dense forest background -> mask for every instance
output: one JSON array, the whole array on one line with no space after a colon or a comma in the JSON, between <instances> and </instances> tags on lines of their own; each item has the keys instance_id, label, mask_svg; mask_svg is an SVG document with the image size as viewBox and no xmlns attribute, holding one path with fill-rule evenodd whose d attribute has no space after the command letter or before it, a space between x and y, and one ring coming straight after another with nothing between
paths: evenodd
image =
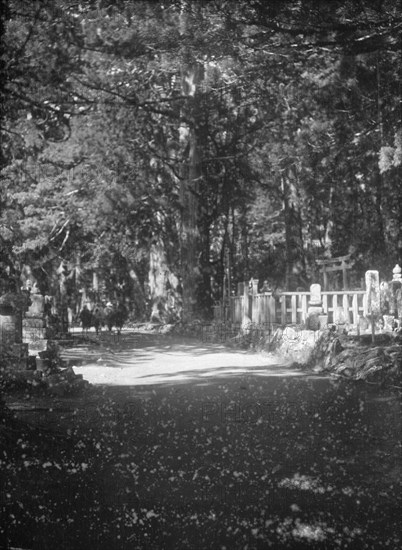
<instances>
[{"instance_id":1,"label":"dense forest background","mask_svg":"<svg viewBox=\"0 0 402 550\"><path fill-rule=\"evenodd\" d=\"M137 316L165 320L207 315L213 303L239 282L253 277L292 290L318 281L316 259L350 254L355 286L367 269L376 269L389 280L394 264L402 261L402 105L401 66L402 6L396 0L256 0L152 1L2 0L2 132L0 210L1 271L3 282L12 277L34 277L41 289L78 308L84 299L116 299L119 295L129 300Z\"/></svg>"}]
</instances>

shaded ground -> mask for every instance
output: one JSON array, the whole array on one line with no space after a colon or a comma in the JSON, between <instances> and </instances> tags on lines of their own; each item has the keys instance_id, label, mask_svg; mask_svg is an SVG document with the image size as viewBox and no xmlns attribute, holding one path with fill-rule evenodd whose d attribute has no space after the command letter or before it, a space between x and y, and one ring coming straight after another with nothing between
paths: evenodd
<instances>
[{"instance_id":1,"label":"shaded ground","mask_svg":"<svg viewBox=\"0 0 402 550\"><path fill-rule=\"evenodd\" d=\"M92 382L102 382L82 399L43 399L19 400L10 396L9 404L15 408L28 407L34 410L19 411L18 419L30 422L34 429L23 432L18 424L2 458L2 504L5 546L38 549L137 549L352 548L399 548L401 544L401 440L400 396L396 393L361 384L308 375L274 363L268 358L190 341L185 343L144 335L125 334L120 342L110 339L68 350L67 355Z\"/></svg>"}]
</instances>

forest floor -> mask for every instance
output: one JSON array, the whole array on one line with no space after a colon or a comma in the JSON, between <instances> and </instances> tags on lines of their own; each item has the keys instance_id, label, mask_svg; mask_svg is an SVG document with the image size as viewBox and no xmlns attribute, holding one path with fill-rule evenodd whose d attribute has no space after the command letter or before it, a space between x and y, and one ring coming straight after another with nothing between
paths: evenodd
<instances>
[{"instance_id":1,"label":"forest floor","mask_svg":"<svg viewBox=\"0 0 402 550\"><path fill-rule=\"evenodd\" d=\"M93 384L82 396L54 397L11 393L4 398L15 414L8 431L1 433L1 489L0 548L80 550L190 549L341 548L360 549L399 548L402 544L400 517L402 510L400 393L394 390L303 372L266 355L225 348L221 345L127 331L120 339L105 334L97 340L94 335L63 351L64 359Z\"/></svg>"}]
</instances>

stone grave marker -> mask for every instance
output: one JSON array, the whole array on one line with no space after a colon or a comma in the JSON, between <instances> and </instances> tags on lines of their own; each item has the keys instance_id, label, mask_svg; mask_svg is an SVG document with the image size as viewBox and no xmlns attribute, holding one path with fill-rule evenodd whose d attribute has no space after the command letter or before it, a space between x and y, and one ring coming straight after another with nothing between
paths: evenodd
<instances>
[{"instance_id":1,"label":"stone grave marker","mask_svg":"<svg viewBox=\"0 0 402 550\"><path fill-rule=\"evenodd\" d=\"M312 284L310 287L310 299L309 303L310 307L321 307L322 305L321 290L321 285L319 284Z\"/></svg>"},{"instance_id":2,"label":"stone grave marker","mask_svg":"<svg viewBox=\"0 0 402 550\"><path fill-rule=\"evenodd\" d=\"M389 284L390 290L390 314L394 316L399 323L402 317L402 282L401 267L397 264L393 270L393 276L392 280Z\"/></svg>"},{"instance_id":3,"label":"stone grave marker","mask_svg":"<svg viewBox=\"0 0 402 550\"><path fill-rule=\"evenodd\" d=\"M309 330L319 330L320 326L320 320L319 318L323 311L322 307L321 288L321 284L312 284L310 287L310 299L308 305L306 325Z\"/></svg>"},{"instance_id":4,"label":"stone grave marker","mask_svg":"<svg viewBox=\"0 0 402 550\"><path fill-rule=\"evenodd\" d=\"M375 270L368 270L365 275L366 288L367 302L367 312L368 316L371 321L372 333L372 340L374 343L375 333L375 322L379 317L381 313L381 301L379 276L379 272Z\"/></svg>"},{"instance_id":5,"label":"stone grave marker","mask_svg":"<svg viewBox=\"0 0 402 550\"><path fill-rule=\"evenodd\" d=\"M45 297L36 292L30 295L31 305L26 313L25 318L23 321L23 341L29 345L29 353L36 356L42 351L46 350L47 342L47 334L45 318Z\"/></svg>"}]
</instances>

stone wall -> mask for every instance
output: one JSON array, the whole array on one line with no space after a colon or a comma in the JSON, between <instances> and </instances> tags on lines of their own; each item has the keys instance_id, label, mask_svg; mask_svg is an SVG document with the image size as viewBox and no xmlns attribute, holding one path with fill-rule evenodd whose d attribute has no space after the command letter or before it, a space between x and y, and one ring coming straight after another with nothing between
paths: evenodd
<instances>
[{"instance_id":1,"label":"stone wall","mask_svg":"<svg viewBox=\"0 0 402 550\"><path fill-rule=\"evenodd\" d=\"M273 333L265 336L257 347L262 351L273 353L280 358L286 360L303 364L307 362L316 344L323 332L322 330L310 330L302 327L294 326L280 327L275 329Z\"/></svg>"},{"instance_id":2,"label":"stone wall","mask_svg":"<svg viewBox=\"0 0 402 550\"><path fill-rule=\"evenodd\" d=\"M309 368L318 373L321 372L350 378L356 380L366 380L376 382L383 382L402 387L402 334L393 332L377 334L373 343L370 335L360 336L349 336L345 334L340 334L335 331L325 330L320 336L309 356L305 364Z\"/></svg>"}]
</instances>

